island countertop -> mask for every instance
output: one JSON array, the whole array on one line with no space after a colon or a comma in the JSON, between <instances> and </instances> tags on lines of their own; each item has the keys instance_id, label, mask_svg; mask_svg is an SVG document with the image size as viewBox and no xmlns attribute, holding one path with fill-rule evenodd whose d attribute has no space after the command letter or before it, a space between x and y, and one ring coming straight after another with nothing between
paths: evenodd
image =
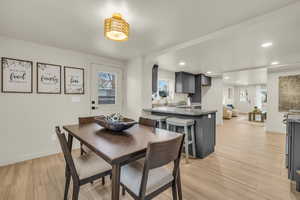
<instances>
[{"instance_id":1,"label":"island countertop","mask_svg":"<svg viewBox=\"0 0 300 200\"><path fill-rule=\"evenodd\" d=\"M210 114L215 113L218 111L216 110L205 110L201 109L187 108L167 107L159 107L155 108L143 109L143 111L148 112L153 112L169 114L187 115L188 116L198 116Z\"/></svg>"}]
</instances>

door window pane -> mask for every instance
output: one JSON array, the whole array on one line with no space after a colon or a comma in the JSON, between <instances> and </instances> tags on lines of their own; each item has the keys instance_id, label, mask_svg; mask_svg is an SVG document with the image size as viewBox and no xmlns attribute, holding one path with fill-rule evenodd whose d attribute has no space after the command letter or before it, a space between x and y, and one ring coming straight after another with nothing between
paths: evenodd
<instances>
[{"instance_id":1,"label":"door window pane","mask_svg":"<svg viewBox=\"0 0 300 200\"><path fill-rule=\"evenodd\" d=\"M115 104L116 102L116 75L112 73L106 72L98 72L97 76L98 82L98 104Z\"/></svg>"}]
</instances>

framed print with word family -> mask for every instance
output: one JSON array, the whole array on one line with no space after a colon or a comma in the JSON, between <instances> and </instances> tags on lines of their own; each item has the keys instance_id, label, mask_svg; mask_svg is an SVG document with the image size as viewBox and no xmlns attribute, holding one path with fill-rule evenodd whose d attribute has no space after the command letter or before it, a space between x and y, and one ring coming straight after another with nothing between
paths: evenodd
<instances>
[{"instance_id":1,"label":"framed print with word family","mask_svg":"<svg viewBox=\"0 0 300 200\"><path fill-rule=\"evenodd\" d=\"M84 94L84 70L83 68L67 67L65 65L64 70L64 86L65 94Z\"/></svg>"},{"instance_id":2,"label":"framed print with word family","mask_svg":"<svg viewBox=\"0 0 300 200\"><path fill-rule=\"evenodd\" d=\"M38 61L37 66L37 93L44 94L61 94L61 67L62 66L58 65L43 63L39 63Z\"/></svg>"},{"instance_id":3,"label":"framed print with word family","mask_svg":"<svg viewBox=\"0 0 300 200\"><path fill-rule=\"evenodd\" d=\"M32 93L33 91L33 62L31 61L16 59L2 57L1 62L1 69L2 67L1 73L2 85L1 89L3 93Z\"/></svg>"}]
</instances>

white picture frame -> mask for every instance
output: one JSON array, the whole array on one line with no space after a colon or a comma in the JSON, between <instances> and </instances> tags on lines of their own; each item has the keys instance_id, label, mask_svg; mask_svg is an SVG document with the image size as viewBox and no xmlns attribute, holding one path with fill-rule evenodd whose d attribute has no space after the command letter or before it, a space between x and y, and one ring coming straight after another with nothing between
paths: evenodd
<instances>
[{"instance_id":1,"label":"white picture frame","mask_svg":"<svg viewBox=\"0 0 300 200\"><path fill-rule=\"evenodd\" d=\"M32 93L33 91L33 62L31 61L17 59L2 57L1 60L1 79L2 77L1 91L4 93Z\"/></svg>"},{"instance_id":2,"label":"white picture frame","mask_svg":"<svg viewBox=\"0 0 300 200\"><path fill-rule=\"evenodd\" d=\"M64 90L65 94L76 94L80 95L84 94L84 69L82 68L69 67L65 66L64 69Z\"/></svg>"},{"instance_id":3,"label":"white picture frame","mask_svg":"<svg viewBox=\"0 0 300 200\"><path fill-rule=\"evenodd\" d=\"M40 94L61 94L61 65L56 65L52 64L44 63L37 62L37 93Z\"/></svg>"}]
</instances>

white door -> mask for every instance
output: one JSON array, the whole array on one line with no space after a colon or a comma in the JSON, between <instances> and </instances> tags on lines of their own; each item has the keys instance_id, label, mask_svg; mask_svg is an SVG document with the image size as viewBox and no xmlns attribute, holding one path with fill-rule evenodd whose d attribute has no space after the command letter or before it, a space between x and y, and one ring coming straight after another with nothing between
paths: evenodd
<instances>
[{"instance_id":1,"label":"white door","mask_svg":"<svg viewBox=\"0 0 300 200\"><path fill-rule=\"evenodd\" d=\"M117 113L117 112L121 113L122 109L122 85L123 77L121 68L113 67L108 65L104 65L92 64L92 68L90 76L91 100L91 115L96 116L106 114Z\"/></svg>"}]
</instances>

